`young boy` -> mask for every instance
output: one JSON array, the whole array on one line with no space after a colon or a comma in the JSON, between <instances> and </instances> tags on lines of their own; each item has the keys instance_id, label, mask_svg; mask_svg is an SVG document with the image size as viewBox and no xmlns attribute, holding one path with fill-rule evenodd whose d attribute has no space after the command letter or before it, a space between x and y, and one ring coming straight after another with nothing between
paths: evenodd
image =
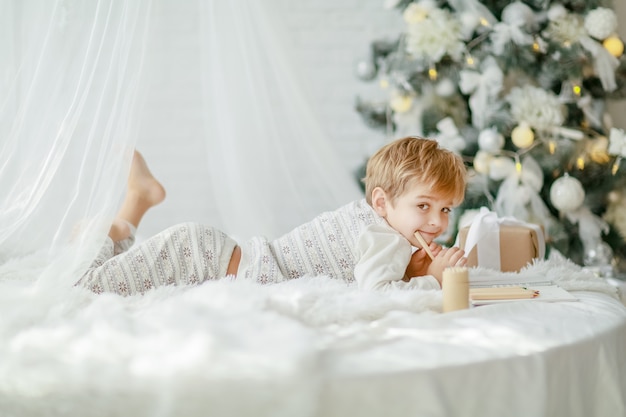
<instances>
[{"instance_id":1,"label":"young boy","mask_svg":"<svg viewBox=\"0 0 626 417\"><path fill-rule=\"evenodd\" d=\"M273 241L256 236L240 246L220 230L194 223L187 223L172 227L133 247L134 232L146 211L164 199L165 190L152 175L140 154L135 154L129 177L127 195L100 255L78 283L96 292L110 291L125 295L141 293L160 285L187 285L228 276L271 283L305 276L323 275L358 283L359 288L376 289L396 287L440 289L443 269L449 266L465 266L464 251L456 247L444 248L433 241L447 229L450 211L463 200L466 182L466 169L460 157L438 146L436 141L415 137L406 137L392 142L378 150L368 161L364 180L366 197L331 212L326 212ZM434 258L429 257L415 236L416 231L427 241Z\"/></svg>"}]
</instances>

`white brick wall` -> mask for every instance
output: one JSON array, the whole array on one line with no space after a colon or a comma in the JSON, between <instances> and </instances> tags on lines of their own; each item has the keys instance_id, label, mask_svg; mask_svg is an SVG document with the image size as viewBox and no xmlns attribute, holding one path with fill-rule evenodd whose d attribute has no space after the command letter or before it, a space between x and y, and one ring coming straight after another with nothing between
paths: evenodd
<instances>
[{"instance_id":1,"label":"white brick wall","mask_svg":"<svg viewBox=\"0 0 626 417\"><path fill-rule=\"evenodd\" d=\"M376 96L380 89L375 83L367 83L357 80L354 69L357 61L367 56L371 41L383 37L393 37L398 31L398 25L402 23L399 13L394 10L383 9L383 0L301 0L297 1L274 0L278 3L282 3L286 17L285 22L288 30L295 35L292 39L295 65L301 68L303 74L310 80L311 98L319 112L320 119L345 159L349 167L356 167L374 149L378 147L384 138L381 133L373 131L365 126L354 109L355 97L360 94L365 97Z\"/></svg>"},{"instance_id":2,"label":"white brick wall","mask_svg":"<svg viewBox=\"0 0 626 417\"><path fill-rule=\"evenodd\" d=\"M197 221L211 224L212 204L208 195L203 191L206 180L206 150L202 141L199 116L199 90L196 85L199 66L198 58L193 48L196 44L197 17L187 9L195 6L195 2L183 2L176 0L155 1L154 12L157 18L153 30L153 44L146 65L155 81L148 98L138 145L148 161L152 170L164 183L168 191L168 197L165 202L147 215L140 229L140 237L147 237L170 225L184 221ZM366 55L371 41L397 32L397 24L401 22L397 11L383 9L383 0L266 0L276 9L283 13L293 60L321 122L350 169L355 169L373 149L377 148L384 140L382 133L374 131L365 126L354 109L355 98L359 93L369 97L379 93L379 87L358 81L354 73L355 62Z\"/></svg>"}]
</instances>

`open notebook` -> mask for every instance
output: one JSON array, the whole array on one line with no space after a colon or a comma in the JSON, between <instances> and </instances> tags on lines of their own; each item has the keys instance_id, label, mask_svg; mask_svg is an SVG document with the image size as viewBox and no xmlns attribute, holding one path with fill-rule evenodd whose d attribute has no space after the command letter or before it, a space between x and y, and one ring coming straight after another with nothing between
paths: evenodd
<instances>
[{"instance_id":1,"label":"open notebook","mask_svg":"<svg viewBox=\"0 0 626 417\"><path fill-rule=\"evenodd\" d=\"M545 277L527 277L521 278L517 276L493 277L487 277L473 276L470 273L470 301L473 306L502 303L517 301L540 301L549 302L572 301L579 301L576 297L551 281L546 280Z\"/></svg>"}]
</instances>

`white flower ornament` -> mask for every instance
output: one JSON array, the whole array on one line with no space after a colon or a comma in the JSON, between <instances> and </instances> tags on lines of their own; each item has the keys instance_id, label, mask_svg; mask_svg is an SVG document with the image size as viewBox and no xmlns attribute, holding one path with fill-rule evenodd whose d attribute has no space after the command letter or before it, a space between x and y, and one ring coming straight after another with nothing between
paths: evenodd
<instances>
[{"instance_id":1,"label":"white flower ornament","mask_svg":"<svg viewBox=\"0 0 626 417\"><path fill-rule=\"evenodd\" d=\"M459 87L464 94L471 94L469 104L472 111L472 124L479 129L485 128L488 114L488 107L493 98L497 96L502 89L504 76L502 71L493 57L489 57L482 63L480 72L471 70L461 70L460 77Z\"/></svg>"},{"instance_id":2,"label":"white flower ornament","mask_svg":"<svg viewBox=\"0 0 626 417\"><path fill-rule=\"evenodd\" d=\"M436 135L436 139L442 147L450 150L458 154L466 147L465 139L461 135L452 118L447 117L437 122L437 128L440 133Z\"/></svg>"},{"instance_id":3,"label":"white flower ornament","mask_svg":"<svg viewBox=\"0 0 626 417\"><path fill-rule=\"evenodd\" d=\"M531 8L520 2L514 2L503 9L502 17L502 22L496 24L491 35L493 50L496 55L502 55L508 43L512 42L518 45L529 45L533 43L533 37L523 29L531 23L533 13Z\"/></svg>"}]
</instances>

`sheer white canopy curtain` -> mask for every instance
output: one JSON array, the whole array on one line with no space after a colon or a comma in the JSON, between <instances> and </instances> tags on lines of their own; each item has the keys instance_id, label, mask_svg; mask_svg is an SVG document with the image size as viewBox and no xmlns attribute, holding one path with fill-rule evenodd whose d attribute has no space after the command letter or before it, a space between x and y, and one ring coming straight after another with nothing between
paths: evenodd
<instances>
[{"instance_id":1,"label":"sheer white canopy curtain","mask_svg":"<svg viewBox=\"0 0 626 417\"><path fill-rule=\"evenodd\" d=\"M154 11L161 0L0 0L0 173L0 283L35 283L42 287L71 286L99 249L124 193L125 182L135 144L141 135L146 94L157 68L150 68L147 53L170 54L167 48L149 48L156 25L168 24L167 19L154 20ZM239 238L261 235L275 237L324 210L329 210L360 196L359 188L333 148L313 112L283 45L280 15L262 0L201 0L184 9L199 21L196 43L187 46L195 48L202 64L197 89L202 91L201 112L204 128L201 139L206 145L206 165L197 169L206 177L207 188L198 192L210 192L218 213L214 225ZM151 119L149 123L167 123L167 120ZM177 77L170 77L168 82L177 83Z\"/></svg>"},{"instance_id":2,"label":"sheer white canopy curtain","mask_svg":"<svg viewBox=\"0 0 626 417\"><path fill-rule=\"evenodd\" d=\"M0 48L2 67L0 90L0 243L1 279L14 278L53 284L72 282L78 272L94 255L103 241L124 186L136 134L134 119L141 88L141 70L150 6L149 1L1 0L0 5Z\"/></svg>"}]
</instances>

